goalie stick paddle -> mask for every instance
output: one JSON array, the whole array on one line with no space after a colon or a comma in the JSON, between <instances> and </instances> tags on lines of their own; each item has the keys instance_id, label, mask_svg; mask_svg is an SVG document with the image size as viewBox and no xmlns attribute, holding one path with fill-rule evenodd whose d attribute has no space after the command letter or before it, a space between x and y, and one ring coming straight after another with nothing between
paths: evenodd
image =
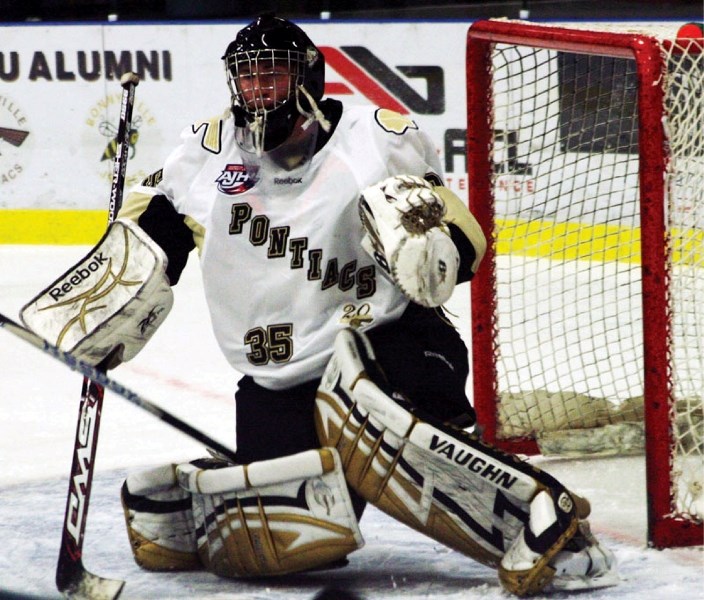
<instances>
[{"instance_id":1,"label":"goalie stick paddle","mask_svg":"<svg viewBox=\"0 0 704 600\"><path fill-rule=\"evenodd\" d=\"M102 385L87 377L84 377L81 395L65 515L56 574L56 584L59 591L67 598L91 598L103 600L112 600L118 597L124 585L123 581L103 578L88 572L82 564L82 548L91 490L104 392ZM135 91L140 79L136 74L129 72L122 76L120 83L123 89L118 128L116 153L113 167L108 215L108 224L114 221L122 202L129 146L129 140Z\"/></svg>"}]
</instances>

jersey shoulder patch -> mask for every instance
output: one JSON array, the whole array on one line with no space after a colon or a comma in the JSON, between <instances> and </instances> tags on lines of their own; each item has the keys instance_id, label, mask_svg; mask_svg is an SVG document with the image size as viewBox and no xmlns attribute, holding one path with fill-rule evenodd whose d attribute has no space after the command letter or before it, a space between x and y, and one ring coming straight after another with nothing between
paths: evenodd
<instances>
[{"instance_id":1,"label":"jersey shoulder patch","mask_svg":"<svg viewBox=\"0 0 704 600\"><path fill-rule=\"evenodd\" d=\"M410 129L418 130L418 125L409 117L388 109L380 108L375 111L375 121L384 131L398 135L402 135Z\"/></svg>"},{"instance_id":2,"label":"jersey shoulder patch","mask_svg":"<svg viewBox=\"0 0 704 600\"><path fill-rule=\"evenodd\" d=\"M222 150L222 136L224 125L224 121L229 114L227 113L208 119L197 121L191 125L191 131L194 136L200 134L200 144L202 148L214 154L219 154Z\"/></svg>"},{"instance_id":3,"label":"jersey shoulder patch","mask_svg":"<svg viewBox=\"0 0 704 600\"><path fill-rule=\"evenodd\" d=\"M163 177L163 169L159 169L142 180L141 185L145 187L156 187L162 181Z\"/></svg>"}]
</instances>

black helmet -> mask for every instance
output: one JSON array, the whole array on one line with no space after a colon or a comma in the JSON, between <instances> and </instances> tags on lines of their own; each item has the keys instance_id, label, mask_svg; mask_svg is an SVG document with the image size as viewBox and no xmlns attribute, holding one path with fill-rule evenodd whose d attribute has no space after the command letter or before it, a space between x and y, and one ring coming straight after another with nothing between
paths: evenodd
<instances>
[{"instance_id":1,"label":"black helmet","mask_svg":"<svg viewBox=\"0 0 704 600\"><path fill-rule=\"evenodd\" d=\"M232 108L237 127L249 125L251 129L259 129L261 137L260 149L267 151L274 148L286 140L291 133L299 114L307 115L317 108L316 103L323 97L325 62L321 52L298 26L282 18L267 15L261 16L241 30L227 48L223 57L232 100ZM287 89L274 94L276 102L264 99L264 94L273 91L258 88L256 94L250 90L244 93L240 81L241 77L256 75L272 75L276 73L288 72Z\"/></svg>"}]
</instances>

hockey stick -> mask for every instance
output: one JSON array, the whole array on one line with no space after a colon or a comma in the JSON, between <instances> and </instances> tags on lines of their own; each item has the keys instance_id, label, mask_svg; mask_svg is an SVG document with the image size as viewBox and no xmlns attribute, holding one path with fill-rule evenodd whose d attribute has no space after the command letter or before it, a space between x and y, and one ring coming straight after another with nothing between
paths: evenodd
<instances>
[{"instance_id":1,"label":"hockey stick","mask_svg":"<svg viewBox=\"0 0 704 600\"><path fill-rule=\"evenodd\" d=\"M33 332L0 313L0 327L31 344L68 367L84 376L84 391L82 399L65 521L56 579L58 588L66 598L85 600L112 600L118 597L124 585L124 581L104 578L91 573L83 567L81 553L92 475L97 434L104 389L109 390L235 463L235 451L219 442L114 380L104 372L84 362L45 340Z\"/></svg>"},{"instance_id":2,"label":"hockey stick","mask_svg":"<svg viewBox=\"0 0 704 600\"><path fill-rule=\"evenodd\" d=\"M104 392L102 385L88 377L84 377L79 408L71 471L56 576L57 589L67 598L91 598L103 600L112 600L118 597L125 582L100 577L87 571L82 564L82 549L90 497ZM114 220L121 206L125 179L134 96L139 79L135 73L125 73L120 82L123 89L117 136L117 143L112 176L108 216L108 224Z\"/></svg>"},{"instance_id":3,"label":"hockey stick","mask_svg":"<svg viewBox=\"0 0 704 600\"><path fill-rule=\"evenodd\" d=\"M0 312L0 327L20 338L49 355L72 370L82 374L94 384L111 391L131 403L148 412L157 418L234 462L235 458L235 451L219 442L162 408L113 379L105 372L79 359L69 352L64 351L6 316ZM95 418L95 409L86 410L87 418ZM84 437L90 437L87 433Z\"/></svg>"}]
</instances>

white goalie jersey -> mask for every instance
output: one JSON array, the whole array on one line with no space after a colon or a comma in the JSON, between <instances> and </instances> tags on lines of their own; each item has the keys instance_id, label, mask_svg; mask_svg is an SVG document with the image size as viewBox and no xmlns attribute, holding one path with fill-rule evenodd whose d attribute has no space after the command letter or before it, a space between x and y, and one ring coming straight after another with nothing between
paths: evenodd
<instances>
[{"instance_id":1,"label":"white goalie jersey","mask_svg":"<svg viewBox=\"0 0 704 600\"><path fill-rule=\"evenodd\" d=\"M268 389L283 389L321 376L332 352L334 337L342 327L371 328L400 317L409 301L362 246L364 232L357 203L362 190L388 177L401 174L440 179L441 168L434 143L410 118L384 109L345 107L334 134L305 166L287 171L271 162L255 173L236 143L233 119L229 116L195 124L182 133L182 144L166 159L161 180L153 186L139 185L130 192L122 212L131 218L155 196L164 195L197 234L205 293L217 342L233 367Z\"/></svg>"}]
</instances>

